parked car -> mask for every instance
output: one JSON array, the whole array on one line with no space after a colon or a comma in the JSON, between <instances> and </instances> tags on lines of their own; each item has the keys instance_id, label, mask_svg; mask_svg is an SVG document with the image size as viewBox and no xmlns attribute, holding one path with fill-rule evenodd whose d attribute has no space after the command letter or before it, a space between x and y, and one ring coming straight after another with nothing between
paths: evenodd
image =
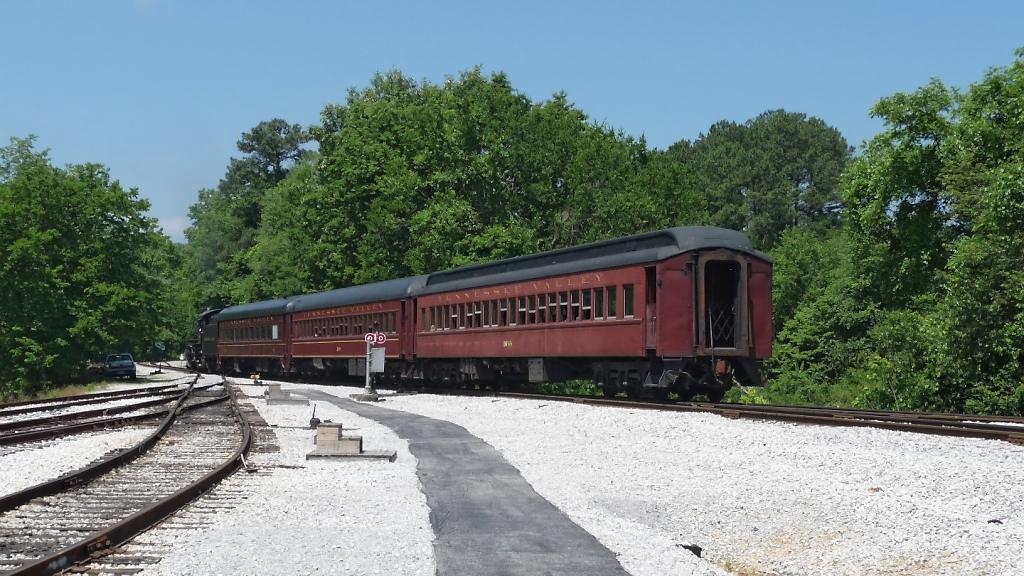
<instances>
[{"instance_id":1,"label":"parked car","mask_svg":"<svg viewBox=\"0 0 1024 576\"><path fill-rule=\"evenodd\" d=\"M132 356L127 353L121 353L117 354L111 354L107 356L103 366L104 375L110 377L128 377L132 380L136 380L136 366Z\"/></svg>"}]
</instances>

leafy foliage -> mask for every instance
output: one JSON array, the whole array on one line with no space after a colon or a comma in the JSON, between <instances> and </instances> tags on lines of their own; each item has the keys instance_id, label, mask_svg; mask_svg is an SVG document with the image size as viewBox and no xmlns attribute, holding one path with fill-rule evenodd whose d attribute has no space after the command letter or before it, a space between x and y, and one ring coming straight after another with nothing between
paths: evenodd
<instances>
[{"instance_id":1,"label":"leafy foliage","mask_svg":"<svg viewBox=\"0 0 1024 576\"><path fill-rule=\"evenodd\" d=\"M807 274L820 260L814 250L783 242L778 253L776 302L782 317L774 366L779 375L769 394L814 402L891 408L1019 415L1024 412L1024 231L1024 51L1019 51L1013 65L989 70L983 80L961 93L936 80L910 94L899 93L880 100L871 113L885 121L886 129L871 140L842 180L846 245L833 247L849 261L843 274L826 282L825 301L816 299Z\"/></svg>"},{"instance_id":2,"label":"leafy foliage","mask_svg":"<svg viewBox=\"0 0 1024 576\"><path fill-rule=\"evenodd\" d=\"M693 168L700 177L706 194L712 224L747 232L757 246L767 250L773 247L787 228L800 226L831 227L837 225L840 207L838 185L843 171L851 157L852 149L839 132L820 119L782 110L771 110L743 124L726 121L718 122L693 143L683 140L670 147L669 152Z\"/></svg>"},{"instance_id":3,"label":"leafy foliage","mask_svg":"<svg viewBox=\"0 0 1024 576\"><path fill-rule=\"evenodd\" d=\"M165 338L168 331L168 314L172 309L167 279L162 274L176 250L144 214L150 205L133 190L125 191L102 166L94 164L74 165L62 169L51 166L46 152L34 152L31 138L12 138L11 145L0 150L0 292L6 296L0 303L0 395L37 392L55 383L82 377L89 362L114 349L147 353L156 338Z\"/></svg>"}]
</instances>

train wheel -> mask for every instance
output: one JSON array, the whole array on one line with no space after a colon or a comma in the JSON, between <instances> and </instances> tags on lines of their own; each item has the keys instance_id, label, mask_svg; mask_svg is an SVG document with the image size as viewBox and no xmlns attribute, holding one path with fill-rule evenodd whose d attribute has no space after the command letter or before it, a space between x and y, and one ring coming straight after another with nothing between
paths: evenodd
<instances>
[{"instance_id":1,"label":"train wheel","mask_svg":"<svg viewBox=\"0 0 1024 576\"><path fill-rule=\"evenodd\" d=\"M601 389L603 396L607 398L611 398L616 396L618 392L615 388L609 387L604 385Z\"/></svg>"}]
</instances>

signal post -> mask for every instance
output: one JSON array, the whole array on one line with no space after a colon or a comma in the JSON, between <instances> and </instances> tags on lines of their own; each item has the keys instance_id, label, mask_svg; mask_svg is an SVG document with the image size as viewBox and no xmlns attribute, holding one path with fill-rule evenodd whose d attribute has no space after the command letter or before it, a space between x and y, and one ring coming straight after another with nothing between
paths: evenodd
<instances>
[{"instance_id":1,"label":"signal post","mask_svg":"<svg viewBox=\"0 0 1024 576\"><path fill-rule=\"evenodd\" d=\"M365 386L363 394L355 394L350 397L359 401L377 401L379 397L374 388L373 383L373 374L384 373L385 351L383 347L387 340L386 334L382 332L368 332L364 337L367 347L367 351L365 369Z\"/></svg>"}]
</instances>

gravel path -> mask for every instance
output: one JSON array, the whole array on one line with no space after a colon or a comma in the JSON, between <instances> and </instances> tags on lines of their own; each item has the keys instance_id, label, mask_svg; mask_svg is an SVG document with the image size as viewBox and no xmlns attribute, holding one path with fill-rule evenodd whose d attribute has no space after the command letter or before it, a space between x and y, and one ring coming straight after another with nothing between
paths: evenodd
<instances>
[{"instance_id":1,"label":"gravel path","mask_svg":"<svg viewBox=\"0 0 1024 576\"><path fill-rule=\"evenodd\" d=\"M732 420L710 415L601 408L554 402L413 395L391 397L379 405L454 422L498 449L539 492L610 549L633 576L740 574L807 575L1024 575L1024 448L1001 442L936 437L896 432ZM252 454L261 473L234 475L225 488L252 495L199 530L157 529L144 538L172 550L141 574L368 574L427 575L435 573L429 514L408 445L387 428L325 403L316 403L316 416L338 422L364 438L364 448L398 450L397 462L304 460L313 447L311 430L306 429L313 406L268 406L260 398L264 387L242 386L267 422L274 426L282 452ZM0 483L20 474L7 458L0 456ZM359 388L308 386L346 398ZM701 560L681 546L689 544L703 548ZM307 386L283 383L283 388L299 395Z\"/></svg>"}]
</instances>

